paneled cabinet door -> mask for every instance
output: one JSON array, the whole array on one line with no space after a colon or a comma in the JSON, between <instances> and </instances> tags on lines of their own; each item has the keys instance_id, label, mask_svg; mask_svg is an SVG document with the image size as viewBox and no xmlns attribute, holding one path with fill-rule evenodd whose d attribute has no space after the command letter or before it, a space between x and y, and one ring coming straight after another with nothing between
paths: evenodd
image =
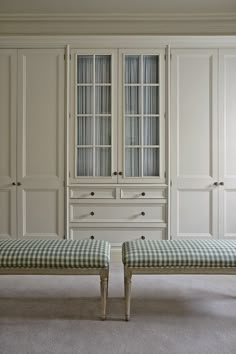
<instances>
[{"instance_id":1,"label":"paneled cabinet door","mask_svg":"<svg viewBox=\"0 0 236 354\"><path fill-rule=\"evenodd\" d=\"M94 182L99 183L110 183L117 182L117 118L116 120L117 108L116 100L117 95L116 88L117 83L116 62L116 51L98 50L72 50L71 81L71 100L70 139L71 143L70 150L70 182L90 183Z\"/></svg>"},{"instance_id":2,"label":"paneled cabinet door","mask_svg":"<svg viewBox=\"0 0 236 354\"><path fill-rule=\"evenodd\" d=\"M17 50L5 50L1 49L0 52L0 238L16 238L16 96L17 68Z\"/></svg>"},{"instance_id":3,"label":"paneled cabinet door","mask_svg":"<svg viewBox=\"0 0 236 354\"><path fill-rule=\"evenodd\" d=\"M217 104L217 83L218 77L217 72L218 50L203 49L172 50L171 71L171 136L170 141L171 155L171 238L218 238L218 233L218 127Z\"/></svg>"},{"instance_id":4,"label":"paneled cabinet door","mask_svg":"<svg viewBox=\"0 0 236 354\"><path fill-rule=\"evenodd\" d=\"M219 121L220 125L219 130L220 141L219 158L219 220L219 238L236 238L236 219L235 215L236 205L236 140L235 136L236 130L236 61L236 49L220 49L220 60L219 64L220 70L220 75L219 79L220 85L219 90L220 96L219 100L220 104Z\"/></svg>"},{"instance_id":5,"label":"paneled cabinet door","mask_svg":"<svg viewBox=\"0 0 236 354\"><path fill-rule=\"evenodd\" d=\"M64 111L64 51L59 49L27 49L18 51L18 122L17 139L18 143L17 156L17 213L18 237L30 237L63 238L64 232Z\"/></svg>"},{"instance_id":6,"label":"paneled cabinet door","mask_svg":"<svg viewBox=\"0 0 236 354\"><path fill-rule=\"evenodd\" d=\"M165 181L165 157L164 153L165 145L165 129L164 124L165 100L164 73L165 75L164 54L164 50L121 50L119 59L120 65L119 69L120 75L119 79L120 87L119 94L120 102L119 107L123 107L119 119L119 149L118 153L119 159L119 182L132 183L160 183Z\"/></svg>"}]
</instances>

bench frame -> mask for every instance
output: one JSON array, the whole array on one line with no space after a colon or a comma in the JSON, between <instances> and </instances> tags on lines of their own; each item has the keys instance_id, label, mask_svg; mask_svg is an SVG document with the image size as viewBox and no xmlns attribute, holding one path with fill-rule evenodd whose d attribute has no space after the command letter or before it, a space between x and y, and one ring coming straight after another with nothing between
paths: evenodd
<instances>
[{"instance_id":1,"label":"bench frame","mask_svg":"<svg viewBox=\"0 0 236 354\"><path fill-rule=\"evenodd\" d=\"M104 268L59 268L61 269L55 268L0 268L0 275L100 275L100 281L101 303L101 319L105 321L107 313L106 309L107 307L108 285L109 271L109 267Z\"/></svg>"},{"instance_id":2,"label":"bench frame","mask_svg":"<svg viewBox=\"0 0 236 354\"><path fill-rule=\"evenodd\" d=\"M130 320L130 313L131 291L131 283L132 275L149 274L160 274L158 275L165 274L187 274L210 275L236 275L236 267L129 267L125 265L124 268L124 284L125 306L125 320L128 321Z\"/></svg>"}]
</instances>

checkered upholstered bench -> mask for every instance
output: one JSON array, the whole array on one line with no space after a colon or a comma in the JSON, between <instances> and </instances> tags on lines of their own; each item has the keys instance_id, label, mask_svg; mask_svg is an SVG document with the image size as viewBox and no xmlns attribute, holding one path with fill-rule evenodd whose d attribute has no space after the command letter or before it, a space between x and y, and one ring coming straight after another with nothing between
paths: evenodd
<instances>
[{"instance_id":1,"label":"checkered upholstered bench","mask_svg":"<svg viewBox=\"0 0 236 354\"><path fill-rule=\"evenodd\" d=\"M28 274L51 275L77 275L82 274L87 275L100 275L101 285L102 319L106 319L106 305L108 282L110 255L110 245L107 241L91 240L25 240L0 240L0 274Z\"/></svg>"},{"instance_id":2,"label":"checkered upholstered bench","mask_svg":"<svg viewBox=\"0 0 236 354\"><path fill-rule=\"evenodd\" d=\"M156 241L150 240L137 240L123 243L122 248L122 255L124 267L125 295L125 315L127 321L130 317L131 278L133 274L236 274L236 240L161 240Z\"/></svg>"}]
</instances>

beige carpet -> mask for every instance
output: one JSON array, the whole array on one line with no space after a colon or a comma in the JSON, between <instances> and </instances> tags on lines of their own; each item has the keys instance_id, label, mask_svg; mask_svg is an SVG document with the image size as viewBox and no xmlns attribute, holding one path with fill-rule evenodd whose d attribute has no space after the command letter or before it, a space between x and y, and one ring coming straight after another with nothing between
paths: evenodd
<instances>
[{"instance_id":1,"label":"beige carpet","mask_svg":"<svg viewBox=\"0 0 236 354\"><path fill-rule=\"evenodd\" d=\"M112 266L110 277L108 312L108 320L104 322L100 321L99 278L94 276L63 277L43 276L0 276L0 354L45 354L49 353L66 354L196 354L236 354L236 276L172 276L134 276L132 285L131 322L124 322L123 285L122 267Z\"/></svg>"}]
</instances>

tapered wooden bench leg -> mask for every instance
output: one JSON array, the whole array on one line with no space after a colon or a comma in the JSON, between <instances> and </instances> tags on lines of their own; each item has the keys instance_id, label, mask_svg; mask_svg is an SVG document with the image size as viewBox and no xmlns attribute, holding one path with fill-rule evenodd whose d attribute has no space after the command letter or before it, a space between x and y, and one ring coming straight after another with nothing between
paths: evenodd
<instances>
[{"instance_id":1,"label":"tapered wooden bench leg","mask_svg":"<svg viewBox=\"0 0 236 354\"><path fill-rule=\"evenodd\" d=\"M130 310L131 292L131 284L132 272L128 269L125 266L124 271L124 283L125 301L125 320L128 321L129 321L130 317Z\"/></svg>"},{"instance_id":2,"label":"tapered wooden bench leg","mask_svg":"<svg viewBox=\"0 0 236 354\"><path fill-rule=\"evenodd\" d=\"M105 320L106 318L107 299L108 289L108 269L105 269L101 271L100 275L101 293L101 302L102 312L101 316L102 320Z\"/></svg>"}]
</instances>

